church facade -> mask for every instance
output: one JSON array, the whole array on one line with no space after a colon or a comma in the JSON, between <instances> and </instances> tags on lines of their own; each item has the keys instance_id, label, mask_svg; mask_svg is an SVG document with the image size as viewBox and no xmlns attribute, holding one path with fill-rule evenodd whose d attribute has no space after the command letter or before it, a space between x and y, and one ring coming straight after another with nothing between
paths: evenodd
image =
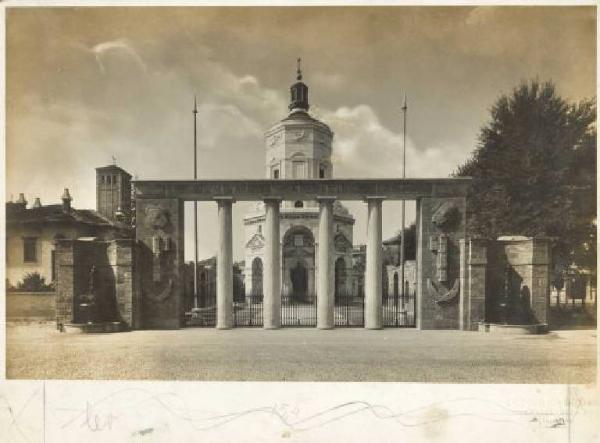
<instances>
[{"instance_id":1,"label":"church facade","mask_svg":"<svg viewBox=\"0 0 600 443\"><path fill-rule=\"evenodd\" d=\"M334 134L329 126L309 115L308 88L302 80L302 72L298 68L297 81L291 88L291 99L288 115L265 132L265 178L286 180L307 179L333 179L332 149ZM280 208L280 229L282 302L314 303L316 294L315 284L319 271L316 259L318 249L319 205L316 200L282 201ZM334 240L335 293L337 297L358 296L360 289L356 283L353 259L353 237L354 217L339 201L335 201L333 208ZM246 301L252 303L261 302L263 291L262 287L265 246L265 213L264 202L255 205L255 211L244 216L245 244L245 283Z\"/></svg>"}]
</instances>

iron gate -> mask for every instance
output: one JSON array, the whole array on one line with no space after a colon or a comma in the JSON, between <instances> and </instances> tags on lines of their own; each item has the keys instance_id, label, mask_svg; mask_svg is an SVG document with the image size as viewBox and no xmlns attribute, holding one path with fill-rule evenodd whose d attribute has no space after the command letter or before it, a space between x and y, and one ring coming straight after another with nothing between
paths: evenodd
<instances>
[{"instance_id":1,"label":"iron gate","mask_svg":"<svg viewBox=\"0 0 600 443\"><path fill-rule=\"evenodd\" d=\"M239 327L262 327L264 323L263 320L263 307L262 296L260 301L247 300L246 302L234 302L234 326Z\"/></svg>"},{"instance_id":2,"label":"iron gate","mask_svg":"<svg viewBox=\"0 0 600 443\"><path fill-rule=\"evenodd\" d=\"M315 327L317 324L317 312L316 297L309 297L305 300L297 300L292 297L287 297L283 296L281 306L281 323L282 327Z\"/></svg>"},{"instance_id":3,"label":"iron gate","mask_svg":"<svg viewBox=\"0 0 600 443\"><path fill-rule=\"evenodd\" d=\"M364 297L361 295L354 296L347 293L339 293L335 295L334 304L334 323L335 327L359 327L364 326Z\"/></svg>"},{"instance_id":4,"label":"iron gate","mask_svg":"<svg viewBox=\"0 0 600 443\"><path fill-rule=\"evenodd\" d=\"M383 296L383 327L415 327L416 325L415 319L416 305L416 295L415 290L402 294L396 293L387 297Z\"/></svg>"},{"instance_id":5,"label":"iron gate","mask_svg":"<svg viewBox=\"0 0 600 443\"><path fill-rule=\"evenodd\" d=\"M186 326L195 327L216 327L216 314L217 310L216 305L216 295L213 291L212 295L200 292L198 299L199 307L190 309L192 311L186 314Z\"/></svg>"}]
</instances>

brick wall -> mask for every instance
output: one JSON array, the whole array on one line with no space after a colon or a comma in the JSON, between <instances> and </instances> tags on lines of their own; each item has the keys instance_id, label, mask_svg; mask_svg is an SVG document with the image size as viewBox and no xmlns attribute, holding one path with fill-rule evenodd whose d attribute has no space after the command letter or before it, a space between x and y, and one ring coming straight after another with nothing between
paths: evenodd
<instances>
[{"instance_id":1,"label":"brick wall","mask_svg":"<svg viewBox=\"0 0 600 443\"><path fill-rule=\"evenodd\" d=\"M514 293L528 294L530 298L530 306L533 317L532 321L540 323L548 323L548 317L550 254L550 245L548 240L542 238L506 237L490 243L488 251L488 261L487 278L489 283L486 290L486 321L496 322L500 320L497 306L505 291L505 279L509 279L509 292Z\"/></svg>"},{"instance_id":2,"label":"brick wall","mask_svg":"<svg viewBox=\"0 0 600 443\"><path fill-rule=\"evenodd\" d=\"M92 292L96 295L98 315L98 321L121 321L134 328L139 325L135 318L136 296L134 277L135 251L133 240L125 240L100 241L74 240L60 240L57 244L56 256L57 266L56 317L58 324L78 323L85 320L79 307L81 297ZM95 269L93 278L91 269Z\"/></svg>"}]
</instances>

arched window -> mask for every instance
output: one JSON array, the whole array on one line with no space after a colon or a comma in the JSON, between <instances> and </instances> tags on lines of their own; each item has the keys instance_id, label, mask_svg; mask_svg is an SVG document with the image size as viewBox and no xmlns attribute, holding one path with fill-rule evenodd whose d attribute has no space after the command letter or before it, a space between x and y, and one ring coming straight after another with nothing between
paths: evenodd
<instances>
[{"instance_id":1,"label":"arched window","mask_svg":"<svg viewBox=\"0 0 600 443\"><path fill-rule=\"evenodd\" d=\"M325 166L321 165L319 169L319 178L321 179L325 178L326 169Z\"/></svg>"},{"instance_id":2,"label":"arched window","mask_svg":"<svg viewBox=\"0 0 600 443\"><path fill-rule=\"evenodd\" d=\"M252 263L252 296L254 301L258 301L262 300L263 292L263 265L262 261L259 257L255 257Z\"/></svg>"},{"instance_id":3,"label":"arched window","mask_svg":"<svg viewBox=\"0 0 600 443\"><path fill-rule=\"evenodd\" d=\"M303 202L301 201L297 201L294 203L294 207L297 208L303 208Z\"/></svg>"},{"instance_id":4,"label":"arched window","mask_svg":"<svg viewBox=\"0 0 600 443\"><path fill-rule=\"evenodd\" d=\"M334 294L334 299L337 304L342 303L347 301L345 297L349 294L346 293L346 268L345 261L341 256L335 261Z\"/></svg>"}]
</instances>

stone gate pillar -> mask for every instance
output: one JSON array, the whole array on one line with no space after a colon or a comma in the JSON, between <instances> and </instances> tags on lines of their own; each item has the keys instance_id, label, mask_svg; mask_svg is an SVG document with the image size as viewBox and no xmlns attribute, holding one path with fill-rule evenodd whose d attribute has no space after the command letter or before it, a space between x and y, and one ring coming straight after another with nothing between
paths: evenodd
<instances>
[{"instance_id":1,"label":"stone gate pillar","mask_svg":"<svg viewBox=\"0 0 600 443\"><path fill-rule=\"evenodd\" d=\"M278 329L281 325L281 255L280 232L280 220L279 216L280 204L280 199L266 199L265 201L265 249L263 275L263 327L266 329Z\"/></svg>"},{"instance_id":2,"label":"stone gate pillar","mask_svg":"<svg viewBox=\"0 0 600 443\"><path fill-rule=\"evenodd\" d=\"M334 273L333 264L334 256L333 233L333 205L335 198L323 198L318 197L319 205L318 255L317 296L317 327L320 329L330 329L334 327Z\"/></svg>"},{"instance_id":3,"label":"stone gate pillar","mask_svg":"<svg viewBox=\"0 0 600 443\"><path fill-rule=\"evenodd\" d=\"M141 309L141 326L145 328L166 329L176 329L182 325L184 314L183 294L184 290L183 274L184 254L184 201L176 198L164 199L136 198L136 239L139 246L138 269L140 273Z\"/></svg>"},{"instance_id":4,"label":"stone gate pillar","mask_svg":"<svg viewBox=\"0 0 600 443\"><path fill-rule=\"evenodd\" d=\"M366 262L365 283L365 328L372 329L380 329L383 327L382 288L382 197L367 197L368 210L367 231Z\"/></svg>"},{"instance_id":5,"label":"stone gate pillar","mask_svg":"<svg viewBox=\"0 0 600 443\"><path fill-rule=\"evenodd\" d=\"M229 197L215 198L218 205L218 235L217 268L216 272L217 282L216 294L217 296L217 322L216 327L219 329L229 329L233 327L233 264L232 241L232 205L233 199Z\"/></svg>"},{"instance_id":6,"label":"stone gate pillar","mask_svg":"<svg viewBox=\"0 0 600 443\"><path fill-rule=\"evenodd\" d=\"M416 262L417 270L417 301L416 326L420 329L459 329L460 325L459 313L460 285L460 241L466 237L466 197L423 197L417 200L417 258Z\"/></svg>"}]
</instances>

